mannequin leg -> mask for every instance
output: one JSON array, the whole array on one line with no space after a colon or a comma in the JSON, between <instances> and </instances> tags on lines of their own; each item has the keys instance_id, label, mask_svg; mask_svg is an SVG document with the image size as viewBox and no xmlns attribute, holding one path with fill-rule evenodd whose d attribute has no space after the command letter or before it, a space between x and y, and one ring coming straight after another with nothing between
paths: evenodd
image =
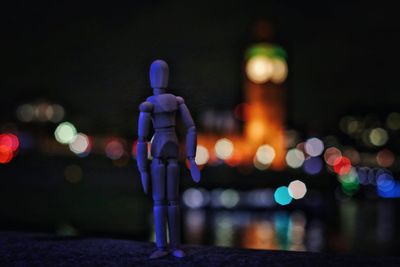
<instances>
[{"instance_id":1,"label":"mannequin leg","mask_svg":"<svg viewBox=\"0 0 400 267\"><path fill-rule=\"evenodd\" d=\"M151 164L152 184L152 195L154 203L153 209L154 215L154 223L156 236L156 240L157 250L150 255L150 259L166 256L168 253L167 249L166 230L166 224L167 208L165 194L165 163L160 159L154 158Z\"/></svg>"},{"instance_id":2,"label":"mannequin leg","mask_svg":"<svg viewBox=\"0 0 400 267\"><path fill-rule=\"evenodd\" d=\"M168 210L168 225L170 242L172 253L175 257L184 257L185 253L180 249L180 237L180 220L179 195L179 166L176 159L168 159L167 168L167 188Z\"/></svg>"}]
</instances>

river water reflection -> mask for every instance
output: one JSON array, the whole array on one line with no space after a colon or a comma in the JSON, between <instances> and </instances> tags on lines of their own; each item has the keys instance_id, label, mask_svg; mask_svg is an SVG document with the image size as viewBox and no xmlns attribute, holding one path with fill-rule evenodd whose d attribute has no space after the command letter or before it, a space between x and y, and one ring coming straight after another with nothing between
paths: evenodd
<instances>
[{"instance_id":1,"label":"river water reflection","mask_svg":"<svg viewBox=\"0 0 400 267\"><path fill-rule=\"evenodd\" d=\"M398 255L399 235L398 226L398 204L394 201L365 201L347 200L339 202L328 210L321 210L321 214L328 214L328 216L318 216L318 212L310 212L306 210L296 209L287 210L283 209L250 210L242 209L184 209L183 214L183 235L185 243L261 249L325 252L332 252L383 255Z\"/></svg>"}]
</instances>

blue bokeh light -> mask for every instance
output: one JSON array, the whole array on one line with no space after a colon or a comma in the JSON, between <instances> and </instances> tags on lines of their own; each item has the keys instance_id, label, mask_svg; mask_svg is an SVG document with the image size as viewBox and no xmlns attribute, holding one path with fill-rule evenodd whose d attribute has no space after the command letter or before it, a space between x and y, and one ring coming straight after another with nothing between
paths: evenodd
<instances>
[{"instance_id":1,"label":"blue bokeh light","mask_svg":"<svg viewBox=\"0 0 400 267\"><path fill-rule=\"evenodd\" d=\"M289 193L288 187L284 186L280 186L282 187L277 188L274 194L274 198L277 203L281 205L288 205L292 200L292 198Z\"/></svg>"},{"instance_id":2,"label":"blue bokeh light","mask_svg":"<svg viewBox=\"0 0 400 267\"><path fill-rule=\"evenodd\" d=\"M310 175L314 175L319 173L322 169L323 165L321 158L317 157L311 157L307 159L306 159L304 163L303 168L306 173Z\"/></svg>"},{"instance_id":3,"label":"blue bokeh light","mask_svg":"<svg viewBox=\"0 0 400 267\"><path fill-rule=\"evenodd\" d=\"M383 198L400 198L400 182L395 181L394 184L393 188L387 191L382 191L378 186L377 189L378 195Z\"/></svg>"},{"instance_id":4,"label":"blue bokeh light","mask_svg":"<svg viewBox=\"0 0 400 267\"><path fill-rule=\"evenodd\" d=\"M392 176L388 173L381 173L377 178L377 184L378 190L384 192L388 192L394 189L395 185L395 182Z\"/></svg>"}]
</instances>

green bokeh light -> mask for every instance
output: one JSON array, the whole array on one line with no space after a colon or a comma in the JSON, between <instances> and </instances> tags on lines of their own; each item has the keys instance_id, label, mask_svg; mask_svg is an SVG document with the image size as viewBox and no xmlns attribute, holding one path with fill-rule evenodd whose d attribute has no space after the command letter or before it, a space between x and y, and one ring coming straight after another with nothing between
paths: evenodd
<instances>
[{"instance_id":1,"label":"green bokeh light","mask_svg":"<svg viewBox=\"0 0 400 267\"><path fill-rule=\"evenodd\" d=\"M55 137L57 141L63 144L68 144L74 141L76 137L77 133L77 131L75 127L72 123L68 122L64 122L60 124L59 124L54 133Z\"/></svg>"},{"instance_id":2,"label":"green bokeh light","mask_svg":"<svg viewBox=\"0 0 400 267\"><path fill-rule=\"evenodd\" d=\"M355 171L353 170L352 169L349 173L338 177L341 184L341 188L344 194L351 196L355 194L359 189L359 182L358 177Z\"/></svg>"},{"instance_id":3,"label":"green bokeh light","mask_svg":"<svg viewBox=\"0 0 400 267\"><path fill-rule=\"evenodd\" d=\"M239 195L237 191L230 189L226 189L221 193L220 200L223 206L227 208L231 208L235 206L236 206L239 201Z\"/></svg>"}]
</instances>

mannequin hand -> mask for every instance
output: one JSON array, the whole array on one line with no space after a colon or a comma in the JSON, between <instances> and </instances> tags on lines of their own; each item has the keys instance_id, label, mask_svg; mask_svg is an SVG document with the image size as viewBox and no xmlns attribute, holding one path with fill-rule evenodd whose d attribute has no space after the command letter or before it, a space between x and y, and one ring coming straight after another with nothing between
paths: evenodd
<instances>
[{"instance_id":1,"label":"mannequin hand","mask_svg":"<svg viewBox=\"0 0 400 267\"><path fill-rule=\"evenodd\" d=\"M141 180L144 192L146 194L148 193L149 181L149 177L147 172L142 172L140 173L141 175Z\"/></svg>"},{"instance_id":2,"label":"mannequin hand","mask_svg":"<svg viewBox=\"0 0 400 267\"><path fill-rule=\"evenodd\" d=\"M188 158L190 165L190 170L193 181L197 183L200 181L201 177L201 175L197 165L194 158Z\"/></svg>"}]
</instances>

